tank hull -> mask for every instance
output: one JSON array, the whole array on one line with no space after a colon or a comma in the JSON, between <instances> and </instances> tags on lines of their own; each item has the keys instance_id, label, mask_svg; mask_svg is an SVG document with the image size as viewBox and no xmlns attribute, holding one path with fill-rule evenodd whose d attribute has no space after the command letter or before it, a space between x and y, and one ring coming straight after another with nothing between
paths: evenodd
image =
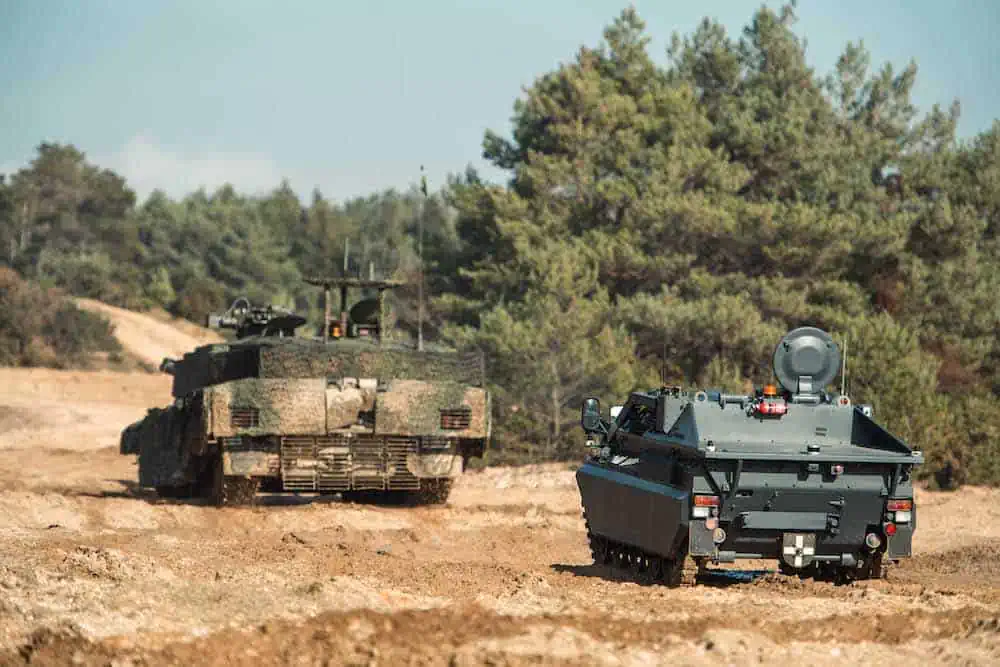
<instances>
[{"instance_id":1,"label":"tank hull","mask_svg":"<svg viewBox=\"0 0 1000 667\"><path fill-rule=\"evenodd\" d=\"M138 456L139 483L172 497L205 497L224 503L228 484L230 500L242 502L252 498L257 489L277 492L405 495L419 502L441 502L446 498L452 481L462 474L469 459L483 456L491 428L489 391L435 368L429 379L419 379L419 358L412 354L403 377L341 375L344 370L383 372L390 366L374 347L363 348L370 356L351 366L343 364L344 350L294 341L285 349L271 340L267 346L236 355L227 345L196 351L175 367L175 391L180 378L189 385L170 407L150 410L145 418L122 431L120 453ZM271 377L243 377L204 386L195 362L212 353L219 357L211 372L240 376L260 368L243 362L249 354L270 364ZM307 376L314 365L328 372L324 376ZM298 362L291 377L273 377L291 369ZM439 354L433 361L440 366L447 357ZM325 354L329 364L316 362Z\"/></svg>"},{"instance_id":2,"label":"tank hull","mask_svg":"<svg viewBox=\"0 0 1000 667\"><path fill-rule=\"evenodd\" d=\"M590 443L592 453L575 473L594 561L662 572L674 584L681 564L690 556L700 567L746 559L776 560L783 572L842 580L882 576L886 562L909 557L918 511L913 500L912 469L923 458L874 422L869 412L844 401L786 405L774 416L756 399L720 395L710 401L702 391L689 395L660 391L632 394L614 420L600 427L601 442Z\"/></svg>"},{"instance_id":3,"label":"tank hull","mask_svg":"<svg viewBox=\"0 0 1000 667\"><path fill-rule=\"evenodd\" d=\"M817 562L856 569L877 552L893 560L909 557L917 512L913 503L907 523L894 523L894 534L884 537L884 525L893 519L886 515L885 506L889 490L883 481L893 476L891 464L871 464L835 481L807 471L808 462L793 461L744 462L737 488L728 488L720 499L721 509L716 517L696 518L692 516L692 496L713 494L713 490L698 477L676 486L662 481L670 474L662 468L656 476L656 465L636 463L618 464L593 460L583 464L575 474L583 508L592 535L666 559L673 559L682 553L707 562L731 562L741 559L775 560L793 568L806 568ZM706 471L722 478L733 468L729 464L707 460ZM868 534L879 534L883 543L875 551L866 544ZM895 496L912 498L912 489L899 487ZM798 537L807 552L785 550L790 546L795 547ZM725 532L722 540L718 541L719 529ZM639 470L650 477L636 475Z\"/></svg>"}]
</instances>

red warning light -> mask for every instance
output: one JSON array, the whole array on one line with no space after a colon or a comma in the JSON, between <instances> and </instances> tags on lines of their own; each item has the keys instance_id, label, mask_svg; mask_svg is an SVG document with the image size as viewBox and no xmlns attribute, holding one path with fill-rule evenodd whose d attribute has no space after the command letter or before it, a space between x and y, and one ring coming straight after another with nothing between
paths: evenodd
<instances>
[{"instance_id":1,"label":"red warning light","mask_svg":"<svg viewBox=\"0 0 1000 667\"><path fill-rule=\"evenodd\" d=\"M772 415L783 415L787 413L787 404L783 401L762 401L757 406L757 410L758 414L771 416Z\"/></svg>"}]
</instances>

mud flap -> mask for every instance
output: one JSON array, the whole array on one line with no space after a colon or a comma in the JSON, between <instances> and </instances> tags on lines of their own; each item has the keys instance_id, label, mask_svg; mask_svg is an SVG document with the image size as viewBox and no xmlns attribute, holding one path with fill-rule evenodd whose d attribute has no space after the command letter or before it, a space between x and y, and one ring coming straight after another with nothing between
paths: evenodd
<instances>
[{"instance_id":1,"label":"mud flap","mask_svg":"<svg viewBox=\"0 0 1000 667\"><path fill-rule=\"evenodd\" d=\"M796 568L803 568L808 566L813 562L815 555L816 538L815 534L790 533L784 533L782 541L782 560L787 564Z\"/></svg>"},{"instance_id":2,"label":"mud flap","mask_svg":"<svg viewBox=\"0 0 1000 667\"><path fill-rule=\"evenodd\" d=\"M690 556L712 556L715 552L717 548L713 538L713 531L708 529L704 520L699 521L691 521L689 524L689 544L688 548Z\"/></svg>"},{"instance_id":3,"label":"mud flap","mask_svg":"<svg viewBox=\"0 0 1000 667\"><path fill-rule=\"evenodd\" d=\"M913 531L911 527L902 527L897 524L897 532L888 538L887 543L887 553L889 557L893 559L907 557L911 556L912 540L912 535Z\"/></svg>"}]
</instances>

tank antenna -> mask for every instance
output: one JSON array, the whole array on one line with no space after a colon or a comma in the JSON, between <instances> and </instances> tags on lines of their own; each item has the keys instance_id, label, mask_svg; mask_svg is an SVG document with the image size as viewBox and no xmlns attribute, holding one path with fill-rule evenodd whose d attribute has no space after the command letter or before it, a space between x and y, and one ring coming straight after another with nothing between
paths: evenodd
<instances>
[{"instance_id":1,"label":"tank antenna","mask_svg":"<svg viewBox=\"0 0 1000 667\"><path fill-rule=\"evenodd\" d=\"M842 378L841 395L846 395L847 379L846 371L848 351L849 335L845 333L844 346L844 352L842 360Z\"/></svg>"},{"instance_id":2,"label":"tank antenna","mask_svg":"<svg viewBox=\"0 0 1000 667\"><path fill-rule=\"evenodd\" d=\"M667 374L667 343L665 339L663 342L663 351L661 359L661 385L665 387L667 380L666 381Z\"/></svg>"},{"instance_id":3,"label":"tank antenna","mask_svg":"<svg viewBox=\"0 0 1000 667\"><path fill-rule=\"evenodd\" d=\"M420 165L421 179L421 183L420 187L424 198L418 206L418 249L419 273L418 294L418 334L417 347L418 351L423 351L423 330L424 308L424 274L423 251L423 218L424 210L428 194L426 177L424 174L424 166Z\"/></svg>"}]
</instances>

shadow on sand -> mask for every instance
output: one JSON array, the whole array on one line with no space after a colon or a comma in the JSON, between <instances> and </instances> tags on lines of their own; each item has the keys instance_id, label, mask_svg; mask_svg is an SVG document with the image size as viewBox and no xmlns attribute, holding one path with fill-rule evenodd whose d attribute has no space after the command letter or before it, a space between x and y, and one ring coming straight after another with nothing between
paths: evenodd
<instances>
[{"instance_id":1,"label":"shadow on sand","mask_svg":"<svg viewBox=\"0 0 1000 667\"><path fill-rule=\"evenodd\" d=\"M312 505L329 505L383 507L409 507L415 504L413 500L405 494L396 492L382 493L372 493L356 492L348 494L335 493L329 494L278 492L262 490L255 497L252 503L235 507L290 507ZM66 490L63 495L101 499L114 498L138 500L156 505L183 505L215 507L211 499L200 497L163 497L154 489L141 486L134 480L110 479L107 482L119 485L120 489L95 491L75 490Z\"/></svg>"},{"instance_id":2,"label":"shadow on sand","mask_svg":"<svg viewBox=\"0 0 1000 667\"><path fill-rule=\"evenodd\" d=\"M575 576L589 578L596 578L614 582L628 582L643 585L662 585L662 583L640 575L636 575L629 571L607 565L588 564L584 565L552 564L551 568L556 572L571 574ZM725 588L736 585L751 583L760 577L773 574L775 570L710 569L697 574L691 572L691 577L685 577L686 581L693 581L695 585L717 588Z\"/></svg>"}]
</instances>

